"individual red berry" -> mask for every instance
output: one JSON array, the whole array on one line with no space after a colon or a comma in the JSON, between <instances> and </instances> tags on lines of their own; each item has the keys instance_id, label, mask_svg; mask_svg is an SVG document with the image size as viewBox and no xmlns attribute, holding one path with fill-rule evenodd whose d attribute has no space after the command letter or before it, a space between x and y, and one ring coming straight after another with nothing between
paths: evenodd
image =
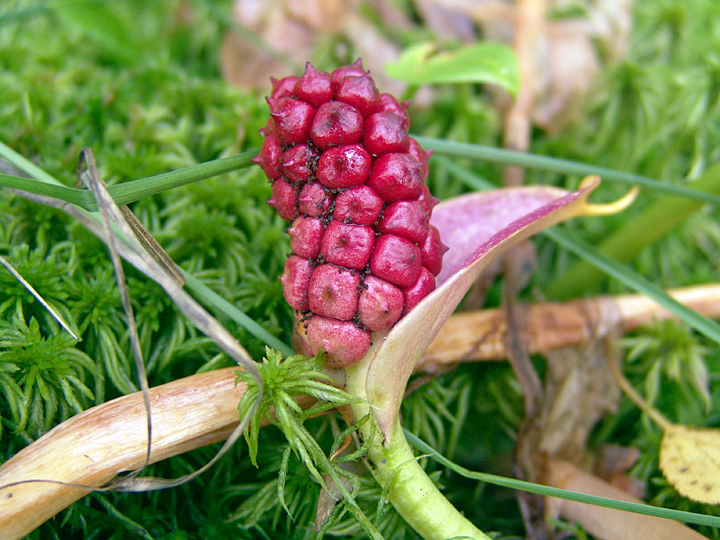
<instances>
[{"instance_id":1,"label":"individual red berry","mask_svg":"<svg viewBox=\"0 0 720 540\"><path fill-rule=\"evenodd\" d=\"M375 113L380 103L380 94L369 74L366 73L360 76L346 76L338 83L335 95L335 100L348 104L356 108L361 114L364 119Z\"/></svg>"},{"instance_id":2,"label":"individual red berry","mask_svg":"<svg viewBox=\"0 0 720 540\"><path fill-rule=\"evenodd\" d=\"M441 242L439 230L435 226L430 225L428 234L424 242L420 245L422 257L422 265L430 271L435 276L439 275L442 268L442 259L444 254L449 248Z\"/></svg>"},{"instance_id":3,"label":"individual red berry","mask_svg":"<svg viewBox=\"0 0 720 540\"><path fill-rule=\"evenodd\" d=\"M311 145L302 144L293 147L283 153L281 170L286 179L294 183L305 183L313 176L319 156L316 150Z\"/></svg>"},{"instance_id":4,"label":"individual red berry","mask_svg":"<svg viewBox=\"0 0 720 540\"><path fill-rule=\"evenodd\" d=\"M383 208L383 201L376 193L373 189L368 186L364 185L347 189L338 195L335 200L333 216L336 220L340 220L351 223L369 226L374 224L378 218Z\"/></svg>"},{"instance_id":5,"label":"individual red berry","mask_svg":"<svg viewBox=\"0 0 720 540\"><path fill-rule=\"evenodd\" d=\"M272 78L271 77L272 89L271 97L277 99L285 97L292 97L294 92L294 88L298 79L296 76L289 76L279 80Z\"/></svg>"},{"instance_id":6,"label":"individual red berry","mask_svg":"<svg viewBox=\"0 0 720 540\"><path fill-rule=\"evenodd\" d=\"M303 186L299 194L299 214L315 217L322 216L329 212L335 195L327 193L321 184L314 182Z\"/></svg>"},{"instance_id":7,"label":"individual red berry","mask_svg":"<svg viewBox=\"0 0 720 540\"><path fill-rule=\"evenodd\" d=\"M383 216L378 223L378 232L385 234L394 234L406 238L412 242L417 243L423 243L428 234L429 228L429 217L425 211L422 204L417 200L413 201L402 200L388 205L383 212Z\"/></svg>"},{"instance_id":8,"label":"individual red berry","mask_svg":"<svg viewBox=\"0 0 720 540\"><path fill-rule=\"evenodd\" d=\"M333 146L353 144L360 142L363 132L363 120L359 111L350 105L336 101L330 101L319 107L312 123L309 135L313 143L319 148L323 150Z\"/></svg>"},{"instance_id":9,"label":"individual red berry","mask_svg":"<svg viewBox=\"0 0 720 540\"><path fill-rule=\"evenodd\" d=\"M404 297L401 290L388 282L370 275L365 278L364 289L360 295L358 305L358 318L360 323L368 329L374 331L386 329L394 325L402 315L404 303Z\"/></svg>"},{"instance_id":10,"label":"individual red berry","mask_svg":"<svg viewBox=\"0 0 720 540\"><path fill-rule=\"evenodd\" d=\"M334 91L330 75L326 72L320 71L314 68L310 62L307 62L305 72L297 81L294 87L294 95L298 98L311 104L316 108L328 101L332 100Z\"/></svg>"},{"instance_id":11,"label":"individual red berry","mask_svg":"<svg viewBox=\"0 0 720 540\"><path fill-rule=\"evenodd\" d=\"M316 112L313 106L303 101L286 97L285 98L277 99L268 98L268 100L274 125L271 132L282 145L305 143L308 139L310 131Z\"/></svg>"},{"instance_id":12,"label":"individual red berry","mask_svg":"<svg viewBox=\"0 0 720 540\"><path fill-rule=\"evenodd\" d=\"M331 79L334 86L336 89L343 78L350 76L361 76L365 74L365 70L363 68L361 59L357 59L353 64L336 68L331 74Z\"/></svg>"},{"instance_id":13,"label":"individual red berry","mask_svg":"<svg viewBox=\"0 0 720 540\"><path fill-rule=\"evenodd\" d=\"M422 172L421 177L423 181L427 180L429 173L429 158L433 151L424 150L414 138L409 138L409 147L407 152L417 160L422 166Z\"/></svg>"},{"instance_id":14,"label":"individual red berry","mask_svg":"<svg viewBox=\"0 0 720 540\"><path fill-rule=\"evenodd\" d=\"M380 156L374 161L367 184L385 201L390 203L400 200L409 200L418 199L423 191L423 184L420 177L421 171L421 165L410 155L403 153L393 153Z\"/></svg>"},{"instance_id":15,"label":"individual red berry","mask_svg":"<svg viewBox=\"0 0 720 540\"><path fill-rule=\"evenodd\" d=\"M378 155L386 154L396 152L406 152L410 145L410 139L407 132L407 129L403 127L402 122L392 112L382 112L371 115L366 121L364 128L364 133L362 141L364 146L371 154Z\"/></svg>"},{"instance_id":16,"label":"individual red berry","mask_svg":"<svg viewBox=\"0 0 720 540\"><path fill-rule=\"evenodd\" d=\"M336 368L344 368L361 360L371 345L371 331L361 329L352 322L337 320L315 315L307 322L307 338L313 355L325 351L327 364Z\"/></svg>"},{"instance_id":17,"label":"individual red berry","mask_svg":"<svg viewBox=\"0 0 720 540\"><path fill-rule=\"evenodd\" d=\"M296 187L281 178L274 182L272 189L272 198L267 201L269 205L275 208L283 219L290 221L294 219L297 215L298 199L296 192Z\"/></svg>"},{"instance_id":18,"label":"individual red berry","mask_svg":"<svg viewBox=\"0 0 720 540\"><path fill-rule=\"evenodd\" d=\"M430 272L430 271L423 267L421 270L415 283L410 287L403 289L403 293L405 302L405 312L406 314L412 310L418 303L435 289L435 278Z\"/></svg>"},{"instance_id":19,"label":"individual red berry","mask_svg":"<svg viewBox=\"0 0 720 540\"><path fill-rule=\"evenodd\" d=\"M301 216L296 219L287 231L290 237L290 247L292 252L300 256L308 259L313 258L317 258L320 253L322 241L325 231L325 226L319 218Z\"/></svg>"},{"instance_id":20,"label":"individual red berry","mask_svg":"<svg viewBox=\"0 0 720 540\"><path fill-rule=\"evenodd\" d=\"M314 271L314 267L310 263L308 259L295 255L291 255L286 262L284 272L279 278L283 285L284 296L289 305L295 310L306 311L309 309L308 296L309 283Z\"/></svg>"},{"instance_id":21,"label":"individual red berry","mask_svg":"<svg viewBox=\"0 0 720 540\"><path fill-rule=\"evenodd\" d=\"M423 185L423 192L418 199L418 200L422 205L424 209L428 216L432 216L432 211L435 206L441 201L432 195L427 185Z\"/></svg>"},{"instance_id":22,"label":"individual red berry","mask_svg":"<svg viewBox=\"0 0 720 540\"><path fill-rule=\"evenodd\" d=\"M273 135L267 134L265 138L259 155L251 159L251 161L261 166L266 175L270 181L277 179L282 175L280 170L282 153L281 147Z\"/></svg>"},{"instance_id":23,"label":"individual red berry","mask_svg":"<svg viewBox=\"0 0 720 540\"><path fill-rule=\"evenodd\" d=\"M371 166L371 156L361 145L354 144L330 148L323 153L317 165L317 179L321 184L330 189L347 188L364 184L368 178Z\"/></svg>"},{"instance_id":24,"label":"individual red berry","mask_svg":"<svg viewBox=\"0 0 720 540\"><path fill-rule=\"evenodd\" d=\"M316 268L310 279L308 293L309 307L315 313L327 317L340 320L348 320L352 319L357 309L358 299L358 288L360 284L360 276L357 272L329 264L324 264Z\"/></svg>"},{"instance_id":25,"label":"individual red berry","mask_svg":"<svg viewBox=\"0 0 720 540\"><path fill-rule=\"evenodd\" d=\"M364 269L370 257L375 240L375 233L370 227L359 225L347 224L338 220L334 220L328 225L322 241L321 254L326 262L347 268L360 270Z\"/></svg>"},{"instance_id":26,"label":"individual red berry","mask_svg":"<svg viewBox=\"0 0 720 540\"><path fill-rule=\"evenodd\" d=\"M415 283L422 267L421 254L420 248L414 243L404 238L391 234L386 234L378 237L375 242L375 246L370 259L370 270L372 274L402 288L410 287Z\"/></svg>"},{"instance_id":27,"label":"individual red berry","mask_svg":"<svg viewBox=\"0 0 720 540\"><path fill-rule=\"evenodd\" d=\"M380 95L380 103L377 112L390 112L400 119L402 125L405 130L408 130L410 125L410 120L407 111L409 105L409 101L401 103L397 101L395 97L390 94L384 93Z\"/></svg>"}]
</instances>

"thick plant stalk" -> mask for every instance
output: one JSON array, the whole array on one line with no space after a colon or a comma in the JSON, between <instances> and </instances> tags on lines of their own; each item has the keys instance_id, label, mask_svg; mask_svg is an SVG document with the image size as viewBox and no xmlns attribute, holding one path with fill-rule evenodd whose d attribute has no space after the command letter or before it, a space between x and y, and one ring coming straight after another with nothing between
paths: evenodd
<instances>
[{"instance_id":1,"label":"thick plant stalk","mask_svg":"<svg viewBox=\"0 0 720 540\"><path fill-rule=\"evenodd\" d=\"M414 530L426 540L441 540L458 537L479 540L490 540L487 536L462 515L441 493L419 464L408 444L399 421L394 426L389 445L385 446L380 430L371 428L372 419L362 425L358 434L364 441L373 438L365 458L374 477L384 489L389 489L389 499L396 510ZM376 339L365 357L359 362L346 368L346 388L349 393L362 398L367 398L365 387L368 368L381 339ZM370 414L370 407L366 402L350 406L356 421Z\"/></svg>"},{"instance_id":2,"label":"thick plant stalk","mask_svg":"<svg viewBox=\"0 0 720 540\"><path fill-rule=\"evenodd\" d=\"M31 479L43 479L99 487L111 481L118 473L135 469L143 463L146 447L146 422L141 394L132 394L89 409L58 426L0 466L0 486ZM235 386L237 366L189 377L151 389L153 433L152 463L157 461L226 439L238 422L237 405L244 391L243 385ZM616 324L625 332L656 318L668 318L670 314L642 295L626 295L615 297L602 297L560 304L540 304L529 307L527 324L523 329L523 336L529 339L530 351L537 352L583 343L590 336L600 334ZM460 361L500 360L504 358L502 329L505 322L501 310L491 309L454 315L431 344L416 367L416 371L441 371ZM22 538L46 520L87 494L89 490L48 483L33 482L0 489L0 539ZM720 285L714 284L669 291L678 300L709 317L720 317Z\"/></svg>"}]
</instances>

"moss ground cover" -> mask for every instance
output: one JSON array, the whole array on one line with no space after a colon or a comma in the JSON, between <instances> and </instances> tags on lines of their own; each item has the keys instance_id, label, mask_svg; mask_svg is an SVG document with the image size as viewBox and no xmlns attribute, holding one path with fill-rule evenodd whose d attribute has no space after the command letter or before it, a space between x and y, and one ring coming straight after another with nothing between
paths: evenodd
<instances>
[{"instance_id":1,"label":"moss ground cover","mask_svg":"<svg viewBox=\"0 0 720 540\"><path fill-rule=\"evenodd\" d=\"M93 147L104 180L112 185L236 154L262 145L258 131L267 118L263 92L233 89L220 77L219 56L225 21L216 12L230 13L231 3L163 1L154 3L108 2L92 9L87 2L10 2L0 9L0 140L72 188L79 149ZM137 390L125 319L104 245L62 213L30 202L0 190L0 255L8 260L82 339L72 339L12 275L0 267L0 458L5 460L53 426L94 404ZM679 3L640 0L635 7L629 57L604 71L572 122L556 134L533 133L532 152L590 163L688 186L719 158L720 33L716 25L718 6L710 0ZM295 456L284 456L285 438L274 428L259 432L258 469L251 464L245 442L200 479L174 490L143 494L109 493L90 495L41 527L32 538L311 538L319 488ZM280 276L289 250L283 222L266 203L272 189L255 166L136 201L130 206L177 263L284 342L290 344L293 313L283 300ZM511 475L508 461L523 411L515 379L507 366L495 364L462 367L425 385L403 402L405 426L445 455L472 469ZM671 421L717 427L720 416L718 347L676 323L663 323L626 339L626 375ZM155 385L204 370L232 365L216 346L179 316L161 289L128 267L130 289L151 382ZM664 288L719 279L720 233L716 207L705 206L654 243L621 246L612 254ZM414 112L411 134L500 146L500 121L486 94L474 85L438 87L431 108ZM665 507L719 515L716 508L689 502L669 486L657 468L660 431L625 400L618 411L596 427L592 444L615 442L636 446L642 452L632 474L648 484L647 500ZM513 492L464 480L439 468L431 474L445 486L448 498L485 530L523 536L523 527ZM559 299L573 286L572 296L621 290L620 284L573 269L575 258L547 239L538 239L538 268L531 285ZM383 499L379 487L363 479L355 498L386 538L415 537ZM631 211L612 218L573 222L565 227L599 245L609 232L623 227L658 199L648 192ZM176 477L202 465L213 453L203 448L151 467L150 475ZM441 200L469 189L449 171L437 166L427 181ZM334 418L308 420L308 428L323 448L330 448L337 433ZM266 344L231 321L222 320L258 361ZM527 182L575 187L579 179L534 170ZM352 517L344 515L331 531L350 537L364 534ZM471 171L492 180L500 177L498 164L461 162ZM286 459L293 474L283 479L289 517L277 495L278 473ZM331 69L351 58L329 58L326 51L318 51L319 68ZM605 184L608 200L626 188ZM703 534L718 538L717 531L705 527ZM490 289L490 302L497 301L497 289Z\"/></svg>"}]
</instances>

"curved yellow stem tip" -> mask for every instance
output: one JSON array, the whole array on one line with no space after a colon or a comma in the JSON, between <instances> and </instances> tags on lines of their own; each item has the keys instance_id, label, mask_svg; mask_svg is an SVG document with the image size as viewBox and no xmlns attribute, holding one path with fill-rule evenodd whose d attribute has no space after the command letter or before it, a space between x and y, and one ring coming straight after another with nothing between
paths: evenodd
<instances>
[{"instance_id":1,"label":"curved yellow stem tip","mask_svg":"<svg viewBox=\"0 0 720 540\"><path fill-rule=\"evenodd\" d=\"M615 201L610 203L600 204L592 204L585 201L579 214L585 216L604 216L616 214L624 210L632 204L640 191L638 187L634 186L622 197ZM581 189L599 181L599 176L587 176L581 182L580 187Z\"/></svg>"}]
</instances>

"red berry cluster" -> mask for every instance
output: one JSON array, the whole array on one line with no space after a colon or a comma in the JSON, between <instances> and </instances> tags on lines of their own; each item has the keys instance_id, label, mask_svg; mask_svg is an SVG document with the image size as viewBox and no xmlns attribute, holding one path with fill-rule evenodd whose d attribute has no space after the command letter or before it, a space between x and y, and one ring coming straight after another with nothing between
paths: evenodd
<instances>
[{"instance_id":1,"label":"red berry cluster","mask_svg":"<svg viewBox=\"0 0 720 540\"><path fill-rule=\"evenodd\" d=\"M399 103L391 94L380 93L359 60L355 64L338 68L331 73L316 70L309 62L302 77L291 76L274 82L272 94L268 99L271 115L261 152L254 160L262 167L272 184L272 197L269 202L285 220L292 222L289 232L291 253L281 277L285 298L295 311L298 322L305 324L304 345L313 355L325 350L329 364L342 368L363 358L371 343L371 332L390 328L435 288L435 276L440 272L445 246L441 243L438 230L428 223L436 200L426 187L429 154L408 133L407 103Z\"/></svg>"}]
</instances>

